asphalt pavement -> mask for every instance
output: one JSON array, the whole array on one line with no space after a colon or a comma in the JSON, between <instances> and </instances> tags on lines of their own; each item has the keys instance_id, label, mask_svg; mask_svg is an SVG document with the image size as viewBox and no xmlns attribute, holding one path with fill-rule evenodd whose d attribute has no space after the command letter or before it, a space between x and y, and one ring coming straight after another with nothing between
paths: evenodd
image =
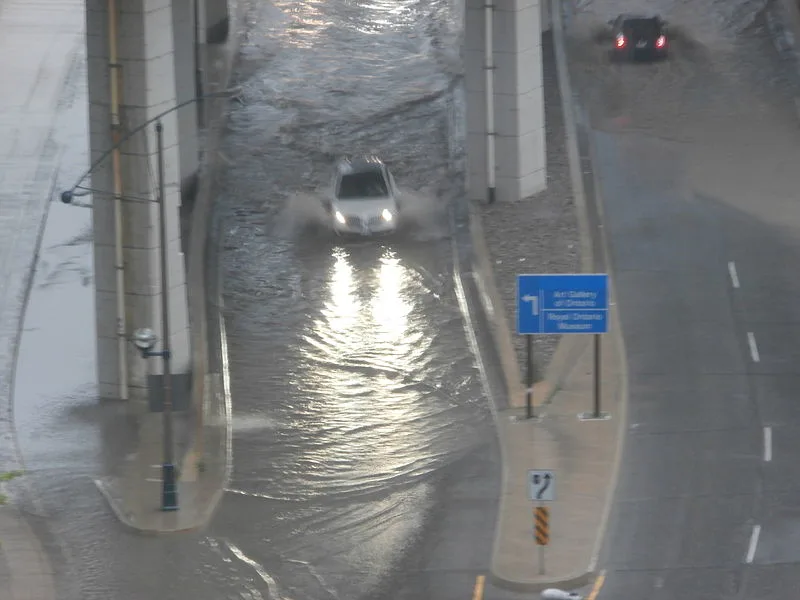
<instances>
[{"instance_id":1,"label":"asphalt pavement","mask_svg":"<svg viewBox=\"0 0 800 600\"><path fill-rule=\"evenodd\" d=\"M598 598L724 598L771 599L794 597L800 583L797 504L800 486L792 458L798 452L800 416L797 401L800 378L796 259L800 250L800 218L797 211L800 147L795 100L797 77L792 60L776 51L762 6L743 2L724 7L710 2L653 6L681 33L674 39L671 58L663 63L609 65L596 35L598 24L631 7L616 1L613 6L591 7L573 23L571 55L576 84L594 125L595 169L599 173L629 363L630 397L628 437L611 527L601 561L608 572Z\"/></svg>"}]
</instances>

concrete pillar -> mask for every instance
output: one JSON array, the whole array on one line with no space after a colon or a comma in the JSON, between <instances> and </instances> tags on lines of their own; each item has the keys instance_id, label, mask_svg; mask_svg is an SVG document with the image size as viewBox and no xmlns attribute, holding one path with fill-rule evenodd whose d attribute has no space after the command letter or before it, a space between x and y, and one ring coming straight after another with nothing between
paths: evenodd
<instances>
[{"instance_id":1,"label":"concrete pillar","mask_svg":"<svg viewBox=\"0 0 800 600\"><path fill-rule=\"evenodd\" d=\"M206 32L206 42L209 44L221 44L226 42L228 38L230 25L229 7L227 0L200 0L206 4L204 16Z\"/></svg>"},{"instance_id":2,"label":"concrete pillar","mask_svg":"<svg viewBox=\"0 0 800 600\"><path fill-rule=\"evenodd\" d=\"M197 94L197 66L195 12L195 0L172 0L174 52L176 92L176 100L180 103L194 98ZM198 109L196 103L192 103L177 112L178 126L180 162L181 202L183 206L191 206L196 192L199 163L198 130Z\"/></svg>"},{"instance_id":3,"label":"concrete pillar","mask_svg":"<svg viewBox=\"0 0 800 600\"><path fill-rule=\"evenodd\" d=\"M544 32L550 31L552 28L552 23L551 10L552 0L540 0L541 4L541 31ZM559 7L561 4L559 2Z\"/></svg>"},{"instance_id":4,"label":"concrete pillar","mask_svg":"<svg viewBox=\"0 0 800 600\"><path fill-rule=\"evenodd\" d=\"M496 0L494 14L494 101L496 160L496 201L518 201L546 189L546 166L541 41L541 8L538 0ZM484 0L466 0L464 57L465 63L465 87L467 95L467 133L468 187L470 200L486 200L486 129Z\"/></svg>"},{"instance_id":5,"label":"concrete pillar","mask_svg":"<svg viewBox=\"0 0 800 600\"><path fill-rule=\"evenodd\" d=\"M148 326L161 333L158 207L156 203L158 166L156 154L154 127L150 126L122 147L122 172L124 207L125 322L128 335L137 327ZM168 0L118 0L119 13L118 60L122 79L121 118L123 132L129 131L176 104L176 84L173 33L173 12ZM107 158L92 174L93 199L94 253L96 298L97 364L100 395L107 398L119 398L117 358L114 250L114 215L112 161ZM173 372L186 375L189 368L189 343L184 261L180 249L179 205L180 201L180 169L178 116L174 111L162 119L164 130L169 283ZM111 147L109 44L107 0L87 0L87 46L91 156L93 161ZM149 373L160 374L160 360L144 360L129 343L126 356L129 369L130 399L145 399Z\"/></svg>"}]
</instances>

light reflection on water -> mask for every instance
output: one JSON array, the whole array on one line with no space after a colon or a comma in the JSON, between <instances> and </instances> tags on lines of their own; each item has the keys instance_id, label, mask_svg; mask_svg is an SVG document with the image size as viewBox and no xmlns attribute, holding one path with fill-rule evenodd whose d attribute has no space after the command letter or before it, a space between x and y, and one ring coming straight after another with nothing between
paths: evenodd
<instances>
[{"instance_id":1,"label":"light reflection on water","mask_svg":"<svg viewBox=\"0 0 800 600\"><path fill-rule=\"evenodd\" d=\"M408 316L411 309L409 301L404 300L402 293L406 283L406 272L395 252L387 250L380 259L380 265L378 273L378 289L372 300L372 317L375 327L376 341L385 347L393 345L396 349L397 353L402 355L408 353Z\"/></svg>"},{"instance_id":2,"label":"light reflection on water","mask_svg":"<svg viewBox=\"0 0 800 600\"><path fill-rule=\"evenodd\" d=\"M353 263L354 258L346 247L338 246L331 251L333 261L328 270L327 299L306 331L298 370L305 375L294 379L299 382L299 391L308 401L301 411L302 426L315 440L315 450L302 458L315 466L304 475L319 490L320 478L327 480L325 493L367 491L381 488L396 477L407 477L412 481L430 471L441 457L439 452L420 453L430 444L429 427L421 427L418 422L431 414L431 397L409 383L418 378L420 369L429 358L425 354L431 343L430 336L412 326L412 313L421 307L414 299L426 290L394 249L384 247L375 260L359 269Z\"/></svg>"}]
</instances>

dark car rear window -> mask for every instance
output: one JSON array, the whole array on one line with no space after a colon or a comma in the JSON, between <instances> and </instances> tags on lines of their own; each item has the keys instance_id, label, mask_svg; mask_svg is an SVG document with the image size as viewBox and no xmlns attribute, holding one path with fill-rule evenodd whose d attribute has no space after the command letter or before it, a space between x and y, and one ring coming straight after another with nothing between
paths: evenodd
<instances>
[{"instance_id":1,"label":"dark car rear window","mask_svg":"<svg viewBox=\"0 0 800 600\"><path fill-rule=\"evenodd\" d=\"M388 196L388 189L382 173L378 170L366 172L343 175L339 185L338 197L342 199L371 198L385 197Z\"/></svg>"},{"instance_id":2,"label":"dark car rear window","mask_svg":"<svg viewBox=\"0 0 800 600\"><path fill-rule=\"evenodd\" d=\"M655 19L632 19L624 22L623 29L626 33L650 37L657 37L661 32L661 28L659 22Z\"/></svg>"}]
</instances>

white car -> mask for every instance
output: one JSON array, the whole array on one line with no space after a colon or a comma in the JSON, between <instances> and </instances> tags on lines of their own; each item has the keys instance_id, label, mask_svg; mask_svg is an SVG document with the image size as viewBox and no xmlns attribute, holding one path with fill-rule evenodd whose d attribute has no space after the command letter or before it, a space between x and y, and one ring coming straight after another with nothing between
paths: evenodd
<instances>
[{"instance_id":1,"label":"white car","mask_svg":"<svg viewBox=\"0 0 800 600\"><path fill-rule=\"evenodd\" d=\"M393 231L398 227L399 211L399 195L392 174L384 163L377 157L366 156L344 159L338 162L333 183L332 197L324 202L331 219L334 231L340 234L353 234L368 235Z\"/></svg>"}]
</instances>

